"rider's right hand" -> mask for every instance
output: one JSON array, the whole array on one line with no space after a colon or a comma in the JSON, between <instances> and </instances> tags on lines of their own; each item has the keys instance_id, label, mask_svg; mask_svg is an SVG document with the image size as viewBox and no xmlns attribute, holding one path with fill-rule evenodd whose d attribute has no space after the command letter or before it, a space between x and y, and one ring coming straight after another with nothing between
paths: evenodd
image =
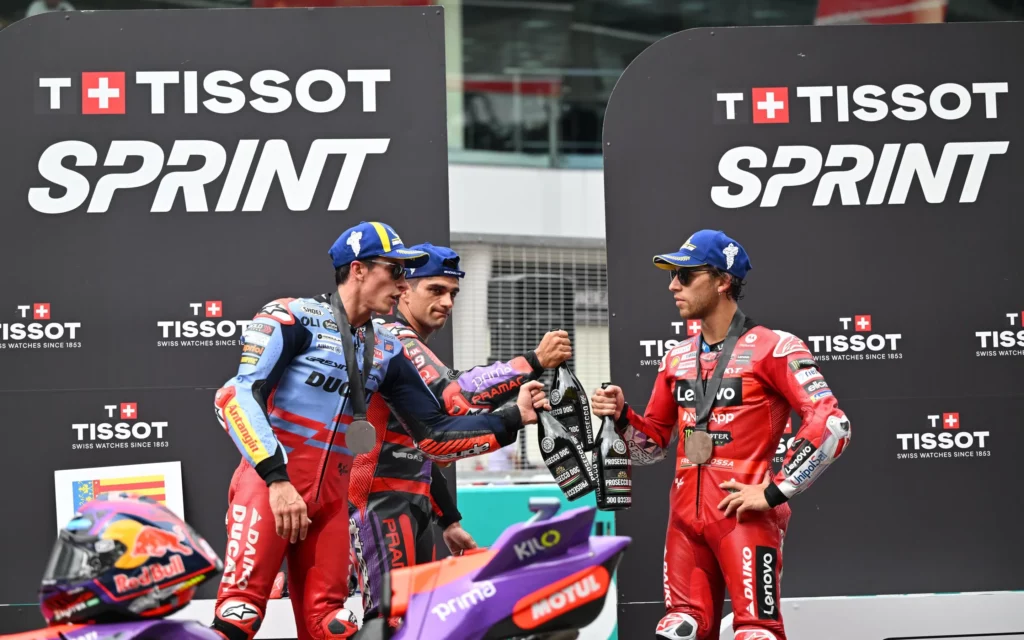
<instances>
[{"instance_id":1,"label":"rider's right hand","mask_svg":"<svg viewBox=\"0 0 1024 640\"><path fill-rule=\"evenodd\" d=\"M624 405L624 394L619 386L610 385L605 388L596 390L592 396L590 402L593 413L598 416L611 416L616 420L618 420Z\"/></svg>"},{"instance_id":2,"label":"rider's right hand","mask_svg":"<svg viewBox=\"0 0 1024 640\"><path fill-rule=\"evenodd\" d=\"M293 543L306 538L308 527L311 522L307 515L307 507L301 496L289 481L276 481L269 486L269 502L275 521L277 534Z\"/></svg>"},{"instance_id":3,"label":"rider's right hand","mask_svg":"<svg viewBox=\"0 0 1024 640\"><path fill-rule=\"evenodd\" d=\"M564 330L557 330L546 333L537 347L534 352L541 366L546 369L554 368L571 358L572 354L572 350L571 343L568 332Z\"/></svg>"}]
</instances>

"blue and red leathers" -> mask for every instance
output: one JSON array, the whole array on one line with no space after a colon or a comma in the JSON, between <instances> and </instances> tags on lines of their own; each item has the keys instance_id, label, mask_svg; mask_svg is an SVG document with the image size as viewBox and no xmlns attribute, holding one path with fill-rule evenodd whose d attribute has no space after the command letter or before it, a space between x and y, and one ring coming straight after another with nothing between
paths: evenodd
<instances>
[{"instance_id":1,"label":"blue and red leathers","mask_svg":"<svg viewBox=\"0 0 1024 640\"><path fill-rule=\"evenodd\" d=\"M435 520L444 528L461 519L440 469L419 450L399 418L390 412L386 404L378 397L368 408L368 419L377 427L377 441L374 450L355 459L349 493L350 509L355 531L353 550L363 599L364 621L377 616L383 577L393 567L409 566L434 560L433 524ZM401 342L406 353L433 394L449 414L454 416L486 413L513 399L522 385L541 376L544 370L533 351L513 359L463 371L452 371L433 353L400 312L374 319L376 323Z\"/></svg>"},{"instance_id":2,"label":"blue and red leathers","mask_svg":"<svg viewBox=\"0 0 1024 640\"><path fill-rule=\"evenodd\" d=\"M354 340L357 364L362 367L364 352L363 329L354 330L355 335L340 336L327 294L313 298L276 300L266 305L246 328L239 372L217 392L215 403L219 420L243 455L230 485L227 521L228 541L224 573L218 594L215 627L230 638L252 638L265 612L266 602L285 556L288 561L289 592L300 638L328 638L344 632L346 626L333 618L346 600L349 553L348 483L353 457L345 442L346 425L353 419L342 339ZM522 425L519 409L513 405L487 415L451 417L432 394L395 336L376 327L367 347L373 349L373 364L366 383L367 402L375 406L384 399L407 427L413 443L426 455L447 461L491 451L514 442ZM277 535L269 500L269 483L288 479L305 500L311 521L306 538L293 544Z\"/></svg>"}]
</instances>

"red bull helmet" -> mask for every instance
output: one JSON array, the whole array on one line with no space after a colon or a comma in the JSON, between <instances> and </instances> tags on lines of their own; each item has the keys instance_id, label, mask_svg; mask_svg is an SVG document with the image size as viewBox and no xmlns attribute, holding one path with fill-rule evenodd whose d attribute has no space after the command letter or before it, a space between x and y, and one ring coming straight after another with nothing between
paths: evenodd
<instances>
[{"instance_id":1,"label":"red bull helmet","mask_svg":"<svg viewBox=\"0 0 1024 640\"><path fill-rule=\"evenodd\" d=\"M60 532L45 571L39 593L41 610L48 624L83 623L103 623L164 617L178 611L191 601L199 584L218 575L223 570L223 563L207 542L186 523L164 506L149 498L123 494L105 494L83 506Z\"/></svg>"}]
</instances>

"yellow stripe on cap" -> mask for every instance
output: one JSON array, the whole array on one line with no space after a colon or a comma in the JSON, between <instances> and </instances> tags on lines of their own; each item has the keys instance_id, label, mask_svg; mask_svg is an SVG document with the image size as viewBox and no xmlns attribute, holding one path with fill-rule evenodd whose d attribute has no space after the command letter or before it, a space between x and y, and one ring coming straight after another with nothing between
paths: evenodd
<instances>
[{"instance_id":1,"label":"yellow stripe on cap","mask_svg":"<svg viewBox=\"0 0 1024 640\"><path fill-rule=\"evenodd\" d=\"M370 224L374 227L380 239L385 253L390 252L391 248L390 240L388 234L383 225L377 222L371 222Z\"/></svg>"}]
</instances>

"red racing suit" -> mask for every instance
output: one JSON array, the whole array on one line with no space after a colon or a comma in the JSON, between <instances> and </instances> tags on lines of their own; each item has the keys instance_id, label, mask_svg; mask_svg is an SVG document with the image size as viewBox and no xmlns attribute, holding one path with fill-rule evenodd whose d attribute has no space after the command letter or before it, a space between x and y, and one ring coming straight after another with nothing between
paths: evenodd
<instances>
[{"instance_id":1,"label":"red racing suit","mask_svg":"<svg viewBox=\"0 0 1024 640\"><path fill-rule=\"evenodd\" d=\"M435 520L443 528L461 519L440 469L417 449L407 430L382 400L376 399L368 408L368 418L377 428L377 442L373 451L355 457L349 486L350 515L353 527L353 565L357 570L366 620L377 617L383 578L393 567L410 566L434 560L433 524ZM533 351L506 361L461 371L451 370L433 353L400 312L374 319L379 327L401 341L406 355L414 363L427 386L448 414L454 416L487 413L514 399L522 385L541 376L544 370Z\"/></svg>"},{"instance_id":2,"label":"red racing suit","mask_svg":"<svg viewBox=\"0 0 1024 640\"><path fill-rule=\"evenodd\" d=\"M679 622L672 614L685 613L697 620L697 639L718 638L724 593L727 588L733 605L735 637L769 638L765 631L785 640L780 604L779 580L782 572L782 544L791 511L786 501L805 490L843 451L850 440L850 424L804 342L792 334L757 326L748 319L725 370L707 426L715 446L711 458L705 465L694 465L679 445L664 557L664 591L667 613L661 625ZM720 353L715 349L704 352L699 334L670 350L662 360L649 403L642 417L626 404L617 423L637 464L650 464L663 458L677 425L683 435L695 425L695 386L698 355L703 379L711 379ZM763 512L746 512L739 524L735 515L725 518L718 506L728 493L718 485L728 480L756 485L771 477L771 464L792 409L800 413L801 425L779 471L764 493L772 508Z\"/></svg>"}]
</instances>

